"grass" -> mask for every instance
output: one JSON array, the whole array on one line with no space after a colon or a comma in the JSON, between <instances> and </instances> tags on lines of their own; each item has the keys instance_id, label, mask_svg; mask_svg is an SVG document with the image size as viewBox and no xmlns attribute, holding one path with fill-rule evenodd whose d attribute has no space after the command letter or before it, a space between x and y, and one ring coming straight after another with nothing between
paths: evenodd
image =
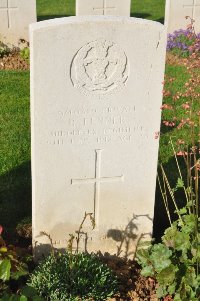
<instances>
[{"instance_id":1,"label":"grass","mask_svg":"<svg viewBox=\"0 0 200 301\"><path fill-rule=\"evenodd\" d=\"M44 20L47 19L67 16L71 16L75 15L75 0L61 0L57 1L53 0L37 0L37 7L38 21ZM148 19L157 21L163 23L164 18L164 14L165 0L132 0L131 11L131 16L135 17Z\"/></svg>"},{"instance_id":2,"label":"grass","mask_svg":"<svg viewBox=\"0 0 200 301\"><path fill-rule=\"evenodd\" d=\"M31 187L30 164L30 133L29 84L29 72L5 71L0 71L0 154L0 201L1 223L7 227L13 227L24 217L31 214Z\"/></svg>"},{"instance_id":3,"label":"grass","mask_svg":"<svg viewBox=\"0 0 200 301\"><path fill-rule=\"evenodd\" d=\"M164 22L165 2L164 0L142 0L144 1L138 0L132 0L131 11L131 16L134 17L142 18L157 21L162 23Z\"/></svg>"},{"instance_id":4,"label":"grass","mask_svg":"<svg viewBox=\"0 0 200 301\"><path fill-rule=\"evenodd\" d=\"M166 65L166 68L165 73L168 77L173 78L175 78L175 80L170 86L172 90L173 94L179 91L184 93L185 89L184 86L187 81L188 81L189 77L189 75L185 66ZM172 135L175 141L176 140L177 140L180 133L172 128L170 131L169 127L167 130L165 126L162 126L161 131L162 134L163 132L163 135L161 135L160 146L160 161L163 163L168 163L173 154L171 147L169 147L169 140ZM181 116L181 112L180 111L178 116L179 120ZM169 98L166 98L167 102L168 104L169 102ZM167 117L165 111L165 118ZM187 137L189 141L189 139L191 137Z\"/></svg>"},{"instance_id":5,"label":"grass","mask_svg":"<svg viewBox=\"0 0 200 301\"><path fill-rule=\"evenodd\" d=\"M38 21L40 21L48 19L64 17L69 16L74 16L75 14L75 0L61 0L57 1L53 0L37 0L37 11Z\"/></svg>"}]
</instances>

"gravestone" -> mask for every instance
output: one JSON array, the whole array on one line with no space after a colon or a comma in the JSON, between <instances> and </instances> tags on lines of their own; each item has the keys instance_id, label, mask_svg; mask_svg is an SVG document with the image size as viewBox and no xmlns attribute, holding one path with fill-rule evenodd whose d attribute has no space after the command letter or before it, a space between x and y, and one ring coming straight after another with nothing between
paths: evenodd
<instances>
[{"instance_id":1,"label":"gravestone","mask_svg":"<svg viewBox=\"0 0 200 301\"><path fill-rule=\"evenodd\" d=\"M188 16L194 20L195 20L194 25L194 26L196 33L200 33L200 0L168 0L169 2L169 7L166 11L166 17L168 25L168 33L172 33L176 30L181 29L187 29L187 27L190 23L190 20L185 18Z\"/></svg>"},{"instance_id":2,"label":"gravestone","mask_svg":"<svg viewBox=\"0 0 200 301\"><path fill-rule=\"evenodd\" d=\"M96 224L93 231L88 221L83 225L80 246L81 250L109 252L125 255L130 255L141 235L151 236L157 168L158 140L153 136L160 128L160 109L162 102L162 84L164 73L166 38L166 31L163 25L156 22L126 17L84 16L50 20L31 25L31 100L32 136L33 242L37 256L49 248L49 240L40 232L47 232L56 248L66 248L69 234L74 234L79 227L85 213L92 213Z\"/></svg>"},{"instance_id":3,"label":"gravestone","mask_svg":"<svg viewBox=\"0 0 200 301\"><path fill-rule=\"evenodd\" d=\"M107 15L126 16L130 16L131 8L131 0L76 0L76 14L77 16L86 15Z\"/></svg>"},{"instance_id":4,"label":"gravestone","mask_svg":"<svg viewBox=\"0 0 200 301\"><path fill-rule=\"evenodd\" d=\"M6 44L18 46L20 39L28 41L29 39L28 30L29 24L37 21L36 16L36 0L0 0L0 41Z\"/></svg>"}]
</instances>

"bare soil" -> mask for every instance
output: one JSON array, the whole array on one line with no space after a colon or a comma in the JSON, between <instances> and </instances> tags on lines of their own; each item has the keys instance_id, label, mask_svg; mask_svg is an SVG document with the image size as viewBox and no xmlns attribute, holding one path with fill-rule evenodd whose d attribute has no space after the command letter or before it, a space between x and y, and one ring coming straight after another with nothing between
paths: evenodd
<instances>
[{"instance_id":1,"label":"bare soil","mask_svg":"<svg viewBox=\"0 0 200 301\"><path fill-rule=\"evenodd\" d=\"M118 257L110 259L112 258L103 261L115 272L116 276L117 275L120 282L121 283L119 287L120 291L118 295L113 298L107 300L110 301L156 301L160 300L156 297L156 293L155 291L156 287L156 283L154 279L150 278L146 278L140 275L140 268L136 261L126 260L121 259Z\"/></svg>"},{"instance_id":2,"label":"bare soil","mask_svg":"<svg viewBox=\"0 0 200 301\"><path fill-rule=\"evenodd\" d=\"M0 57L0 70L29 70L29 64L28 60L26 60L21 56L19 51L14 51L10 53L9 54L2 57Z\"/></svg>"}]
</instances>

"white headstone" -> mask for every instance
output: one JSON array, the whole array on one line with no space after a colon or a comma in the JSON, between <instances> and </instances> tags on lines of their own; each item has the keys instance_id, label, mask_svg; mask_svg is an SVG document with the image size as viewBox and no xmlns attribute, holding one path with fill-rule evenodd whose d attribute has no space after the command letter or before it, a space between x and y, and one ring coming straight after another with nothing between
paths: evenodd
<instances>
[{"instance_id":1,"label":"white headstone","mask_svg":"<svg viewBox=\"0 0 200 301\"><path fill-rule=\"evenodd\" d=\"M36 14L36 0L0 0L0 41L9 44L17 46L19 44L19 40L22 39L28 41L29 39L29 24L37 21Z\"/></svg>"},{"instance_id":2,"label":"white headstone","mask_svg":"<svg viewBox=\"0 0 200 301\"><path fill-rule=\"evenodd\" d=\"M188 16L194 20L195 20L194 25L194 26L196 33L200 33L200 0L168 0L169 2L169 9L166 10L166 17L168 25L168 33L172 33L176 30L181 29L187 29L187 27L190 23L190 20L185 18Z\"/></svg>"},{"instance_id":3,"label":"white headstone","mask_svg":"<svg viewBox=\"0 0 200 301\"><path fill-rule=\"evenodd\" d=\"M131 8L131 0L76 0L76 14L77 16L86 15L107 15L126 16L130 16Z\"/></svg>"},{"instance_id":4,"label":"white headstone","mask_svg":"<svg viewBox=\"0 0 200 301\"><path fill-rule=\"evenodd\" d=\"M85 212L93 213L97 226L93 232L87 224L82 230L87 234L87 240L83 234L82 249L87 243L87 250L115 253L120 245L127 254L132 251L141 233L151 234L153 216L157 166L158 141L153 137L160 128L160 107L162 103L162 84L164 73L166 34L164 26L157 22L125 17L72 17L42 22L31 25L31 67L32 145L33 213L33 239L36 252L40 252L50 243L45 236L39 235L43 230L51 236L55 247L65 248L70 235L78 229Z\"/></svg>"}]
</instances>

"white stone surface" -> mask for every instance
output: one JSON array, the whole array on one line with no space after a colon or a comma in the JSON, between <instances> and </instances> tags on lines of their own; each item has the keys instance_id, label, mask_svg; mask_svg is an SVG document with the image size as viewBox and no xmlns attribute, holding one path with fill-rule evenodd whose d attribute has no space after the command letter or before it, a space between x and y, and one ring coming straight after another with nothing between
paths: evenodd
<instances>
[{"instance_id":1,"label":"white stone surface","mask_svg":"<svg viewBox=\"0 0 200 301\"><path fill-rule=\"evenodd\" d=\"M87 250L115 253L121 249L123 254L129 254L134 251L134 246L142 233L150 234L152 230L157 164L158 142L153 136L160 128L160 107L162 103L162 84L164 73L166 34L164 26L157 22L125 17L72 17L42 22L31 25L31 107L32 129L32 169L33 211L33 243L37 255L47 248L49 243L48 239L40 234L42 230L51 235L55 247L65 248L70 234L78 229L85 212L93 212L96 222L96 228L92 231L87 222L82 231L87 234L87 244L82 234L81 249L87 245Z\"/></svg>"},{"instance_id":2,"label":"white stone surface","mask_svg":"<svg viewBox=\"0 0 200 301\"><path fill-rule=\"evenodd\" d=\"M176 30L181 29L187 29L187 27L190 23L190 20L189 20L184 17L188 16L193 19L195 20L194 26L195 28L196 33L200 33L200 0L169 0L168 9L166 9L166 13L165 17L167 21L168 25L168 33L172 33Z\"/></svg>"},{"instance_id":3,"label":"white stone surface","mask_svg":"<svg viewBox=\"0 0 200 301\"><path fill-rule=\"evenodd\" d=\"M77 16L88 15L106 15L125 16L130 16L131 8L131 0L76 0L76 14Z\"/></svg>"},{"instance_id":4,"label":"white stone surface","mask_svg":"<svg viewBox=\"0 0 200 301\"><path fill-rule=\"evenodd\" d=\"M37 21L36 14L36 0L0 0L0 41L4 42L4 43L13 45L18 46L19 42L19 39L23 39L27 41L29 40L29 24Z\"/></svg>"}]
</instances>

